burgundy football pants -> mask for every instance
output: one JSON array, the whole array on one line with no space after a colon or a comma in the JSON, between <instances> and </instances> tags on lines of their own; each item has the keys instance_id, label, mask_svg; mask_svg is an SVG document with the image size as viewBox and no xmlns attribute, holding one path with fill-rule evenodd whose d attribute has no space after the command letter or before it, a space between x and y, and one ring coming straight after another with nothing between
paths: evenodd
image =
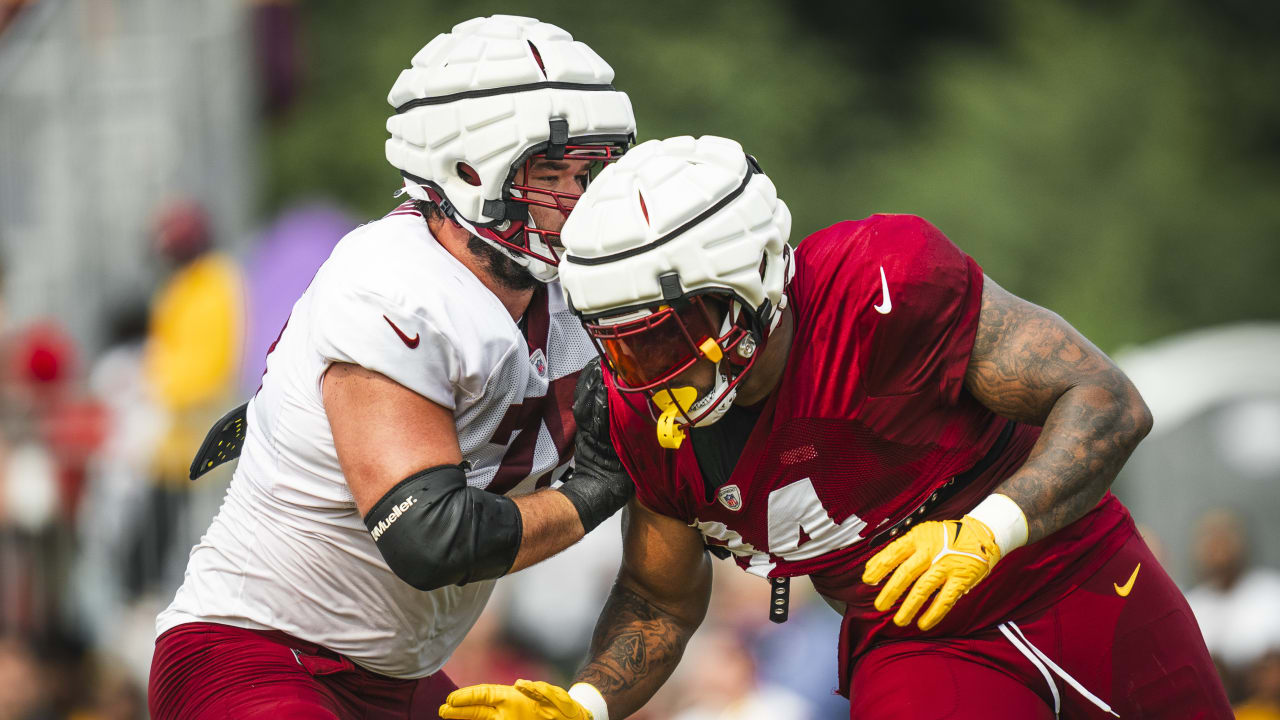
<instances>
[{"instance_id":1,"label":"burgundy football pants","mask_svg":"<svg viewBox=\"0 0 1280 720\"><path fill-rule=\"evenodd\" d=\"M857 660L851 680L851 717L860 720L919 720L1101 718L1190 720L1232 718L1230 707L1197 625L1182 594L1135 532L1098 573L1044 612L1006 622L989 631L962 638L891 642L873 647Z\"/></svg>"},{"instance_id":2,"label":"burgundy football pants","mask_svg":"<svg viewBox=\"0 0 1280 720\"><path fill-rule=\"evenodd\" d=\"M318 645L302 641L281 632L248 630L214 623L190 623L173 628L158 637L150 675L148 702L152 720L268 719L273 720L399 720L438 719L438 709L455 686L443 671L419 680L397 679L375 674Z\"/></svg>"}]
</instances>

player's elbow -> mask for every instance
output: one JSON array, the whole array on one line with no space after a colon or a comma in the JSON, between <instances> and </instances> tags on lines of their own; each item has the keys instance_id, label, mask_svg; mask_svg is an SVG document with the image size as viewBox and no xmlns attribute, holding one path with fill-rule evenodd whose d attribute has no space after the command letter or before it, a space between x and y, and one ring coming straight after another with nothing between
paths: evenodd
<instances>
[{"instance_id":1,"label":"player's elbow","mask_svg":"<svg viewBox=\"0 0 1280 720\"><path fill-rule=\"evenodd\" d=\"M1153 416L1149 407L1138 391L1130 385L1131 389L1131 397L1129 405L1132 427L1132 443L1134 447L1151 432L1153 425Z\"/></svg>"},{"instance_id":2,"label":"player's elbow","mask_svg":"<svg viewBox=\"0 0 1280 720\"><path fill-rule=\"evenodd\" d=\"M416 589L426 591L500 577L510 569L519 550L522 533L521 515L514 502L505 497L467 486L460 470L452 465L418 473L395 487L383 497L364 520L388 568L399 578Z\"/></svg>"},{"instance_id":3,"label":"player's elbow","mask_svg":"<svg viewBox=\"0 0 1280 720\"><path fill-rule=\"evenodd\" d=\"M476 569L463 562L461 552L450 555L430 555L424 552L413 555L392 555L384 552L383 556L392 572L401 580L420 591L430 591L453 585L463 585L473 580L490 578L471 576ZM505 570L497 573L494 577L501 575Z\"/></svg>"},{"instance_id":4,"label":"player's elbow","mask_svg":"<svg viewBox=\"0 0 1280 720\"><path fill-rule=\"evenodd\" d=\"M1116 369L1110 393L1118 407L1114 414L1113 435L1118 445L1131 452L1150 432L1153 422L1151 411L1139 392L1129 379Z\"/></svg>"}]
</instances>

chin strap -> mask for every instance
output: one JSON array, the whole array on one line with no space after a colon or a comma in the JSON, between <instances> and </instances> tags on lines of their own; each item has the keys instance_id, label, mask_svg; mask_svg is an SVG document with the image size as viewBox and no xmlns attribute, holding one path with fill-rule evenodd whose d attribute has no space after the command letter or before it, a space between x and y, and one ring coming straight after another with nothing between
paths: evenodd
<instances>
[{"instance_id":1,"label":"chin strap","mask_svg":"<svg viewBox=\"0 0 1280 720\"><path fill-rule=\"evenodd\" d=\"M394 199L406 195L412 199L431 202L431 199L422 185L413 182L406 178L402 187L393 194Z\"/></svg>"},{"instance_id":2,"label":"chin strap","mask_svg":"<svg viewBox=\"0 0 1280 720\"><path fill-rule=\"evenodd\" d=\"M542 282L550 282L558 279L558 267L532 256L516 253L521 256L516 258L534 278ZM534 250L533 245L536 241L540 247L535 250L550 258L555 256L547 242L540 233L530 233L526 231L525 235L527 244L530 250ZM527 227L537 229L536 222L531 212L526 222Z\"/></svg>"},{"instance_id":3,"label":"chin strap","mask_svg":"<svg viewBox=\"0 0 1280 720\"><path fill-rule=\"evenodd\" d=\"M534 279L545 283L558 279L558 268L535 258L515 251L487 238L469 221L455 210L445 212L447 217L472 235L485 241L525 268ZM403 187L395 193L395 197L406 195L413 199L440 203L432 199L423 186L406 179ZM531 217L528 223L534 227Z\"/></svg>"}]
</instances>

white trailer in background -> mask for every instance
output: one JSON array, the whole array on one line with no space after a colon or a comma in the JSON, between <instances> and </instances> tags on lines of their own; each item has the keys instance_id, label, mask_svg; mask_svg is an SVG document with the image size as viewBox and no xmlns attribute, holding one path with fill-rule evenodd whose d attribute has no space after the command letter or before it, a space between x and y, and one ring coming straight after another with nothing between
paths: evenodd
<instances>
[{"instance_id":1,"label":"white trailer in background","mask_svg":"<svg viewBox=\"0 0 1280 720\"><path fill-rule=\"evenodd\" d=\"M1153 532L1163 549L1162 563L1184 589L1195 582L1191 546L1195 521L1208 509L1226 507L1245 517L1254 562L1280 569L1280 425L1280 323L1248 323L1196 330L1118 353L1115 359L1131 378L1153 411L1154 428L1132 457L1113 487L1141 525Z\"/></svg>"}]
</instances>

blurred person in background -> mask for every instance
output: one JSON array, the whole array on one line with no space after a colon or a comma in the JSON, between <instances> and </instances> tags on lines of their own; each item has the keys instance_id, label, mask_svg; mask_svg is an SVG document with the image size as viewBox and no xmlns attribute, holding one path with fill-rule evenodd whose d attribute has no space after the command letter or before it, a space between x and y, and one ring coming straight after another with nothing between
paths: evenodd
<instances>
[{"instance_id":1,"label":"blurred person in background","mask_svg":"<svg viewBox=\"0 0 1280 720\"><path fill-rule=\"evenodd\" d=\"M631 493L631 482L616 464L591 464L604 448L573 445L579 414L572 403L580 370L596 356L557 283L558 231L595 171L629 147L636 131L629 100L612 86L613 70L594 51L559 28L530 18L495 16L461 23L420 50L388 94L396 113L388 122L387 160L401 172L408 202L343 237L302 296L269 353L260 391L216 426L192 468L192 477L234 455L241 459L222 508L191 557L175 601L158 617L148 705L156 718L432 718L453 684L441 668L483 609L496 579L562 551L619 509Z\"/></svg>"},{"instance_id":2,"label":"blurred person in background","mask_svg":"<svg viewBox=\"0 0 1280 720\"><path fill-rule=\"evenodd\" d=\"M754 677L752 687L773 688L803 699L803 708L808 718L828 720L849 717L849 701L838 695L835 679L838 673L837 642L842 618L814 590L811 583L803 581L791 586L788 618L785 624L774 623L759 609L770 605L772 589L769 582L753 574L735 572L725 563L717 563L719 572L714 573L712 592L707 614L712 619L712 630L736 633L743 650L753 659ZM696 683L687 677L699 674L689 661L681 664L671 678L683 697L696 690Z\"/></svg>"},{"instance_id":3,"label":"blurred person in background","mask_svg":"<svg viewBox=\"0 0 1280 720\"><path fill-rule=\"evenodd\" d=\"M37 321L6 336L3 391L4 418L0 472L0 628L42 635L60 628L69 607L63 606L74 549L74 526L80 511L87 467L105 432L106 418L100 403L85 394L80 377L78 351L72 339L53 321Z\"/></svg>"},{"instance_id":4,"label":"blurred person in background","mask_svg":"<svg viewBox=\"0 0 1280 720\"><path fill-rule=\"evenodd\" d=\"M564 229L563 286L609 367L597 403L607 403L612 444L635 483L619 575L593 635L590 661L577 675L576 696L548 684L465 688L451 694L444 718L624 718L643 705L668 676L706 613L711 572L706 546L771 583L768 615L786 620L790 577L808 575L821 595L842 609L839 686L856 718L1228 717L1231 708L1183 596L1143 543L1127 510L1108 490L1117 472L1151 426L1150 412L1127 376L1062 318L1004 291L938 229L915 215L879 215L833 225L789 246L790 212L758 165L735 141L705 135L644 142L603 173L581 199Z\"/></svg>"},{"instance_id":5,"label":"blurred person in background","mask_svg":"<svg viewBox=\"0 0 1280 720\"><path fill-rule=\"evenodd\" d=\"M0 720L54 720L54 715L43 675L38 661L30 645L16 637L0 635Z\"/></svg>"},{"instance_id":6,"label":"blurred person in background","mask_svg":"<svg viewBox=\"0 0 1280 720\"><path fill-rule=\"evenodd\" d=\"M232 259L215 249L212 223L205 209L195 201L180 198L161 207L154 226L154 250L167 266L168 276L152 297L143 361L146 383L152 399L164 416L164 430L152 453L150 473L153 483L148 501L147 522L139 526L140 590L172 587L181 573L182 559L213 509L193 506L193 497L200 496L202 506L216 501L221 489L210 483L194 488L187 478L190 461L209 425L235 396L244 328L243 288L240 270Z\"/></svg>"},{"instance_id":7,"label":"blurred person in background","mask_svg":"<svg viewBox=\"0 0 1280 720\"><path fill-rule=\"evenodd\" d=\"M1225 682L1233 697L1240 697L1245 678L1251 667L1270 648L1280 647L1280 573L1273 569L1255 566L1251 564L1247 529L1243 515L1220 507L1206 512L1196 524L1193 551L1200 582L1185 594L1202 632L1209 651L1221 667Z\"/></svg>"},{"instance_id":8,"label":"blurred person in background","mask_svg":"<svg viewBox=\"0 0 1280 720\"><path fill-rule=\"evenodd\" d=\"M681 677L680 709L672 716L673 720L775 720L781 718L792 720L813 720L813 708L808 699L782 687L762 681L746 638L740 630L731 626L711 626L690 643L688 652L691 669Z\"/></svg>"},{"instance_id":9,"label":"blurred person in background","mask_svg":"<svg viewBox=\"0 0 1280 720\"><path fill-rule=\"evenodd\" d=\"M68 716L68 720L143 720L147 717L145 691L126 670L114 662L110 654L97 657L93 669L91 692L84 710Z\"/></svg>"},{"instance_id":10,"label":"blurred person in background","mask_svg":"<svg viewBox=\"0 0 1280 720\"><path fill-rule=\"evenodd\" d=\"M781 626L760 619L759 602L753 604L754 616L760 624L751 644L753 656L760 659L757 669L762 682L787 689L807 700L812 705L812 717L816 720L842 720L849 717L849 700L839 695L836 680L839 670L837 643L842 617L838 611L830 606L812 588L811 584L802 584L803 591L797 594L795 585L791 589L791 607L787 622ZM744 577L755 577L740 573L732 573Z\"/></svg>"},{"instance_id":11,"label":"blurred person in background","mask_svg":"<svg viewBox=\"0 0 1280 720\"><path fill-rule=\"evenodd\" d=\"M152 299L145 358L147 378L163 407L171 414L168 436L155 458L157 476L163 481L186 480L190 458L208 425L210 408L221 408L233 394L233 380L240 356L244 324L243 291L240 271L232 259L214 249L211 222L205 209L191 200L176 200L161 209L155 224L155 250L168 266L168 276Z\"/></svg>"},{"instance_id":12,"label":"blurred person in background","mask_svg":"<svg viewBox=\"0 0 1280 720\"><path fill-rule=\"evenodd\" d=\"M1246 678L1248 693L1245 700L1235 707L1236 720L1280 720L1280 645L1274 645L1256 659L1250 667Z\"/></svg>"},{"instance_id":13,"label":"blurred person in background","mask_svg":"<svg viewBox=\"0 0 1280 720\"><path fill-rule=\"evenodd\" d=\"M95 717L91 712L96 703L91 667L92 661L85 645L74 636L55 630L39 634L0 636L0 720L84 720Z\"/></svg>"},{"instance_id":14,"label":"blurred person in background","mask_svg":"<svg viewBox=\"0 0 1280 720\"><path fill-rule=\"evenodd\" d=\"M698 638L730 632L749 657L755 673L749 684L752 690L778 690L777 697L800 697L799 705L811 720L835 720L849 717L849 701L836 693L837 643L841 617L821 599L808 582L792 588L790 613L786 624L772 623L760 608L769 604L772 590L768 582L754 575L728 570L726 563L712 563L726 571L714 573L708 611L709 623L691 642L691 651L701 659L683 662L675 669L667 683L632 717L636 720L667 719L691 707L699 699L701 679L715 662L710 653L700 651ZM616 575L616 565L609 577Z\"/></svg>"},{"instance_id":15,"label":"blurred person in background","mask_svg":"<svg viewBox=\"0 0 1280 720\"><path fill-rule=\"evenodd\" d=\"M93 661L87 645L78 633L69 632L64 628L58 628L33 639L33 647L40 666L45 689L53 716L59 718L73 718L92 707L95 690L93 683Z\"/></svg>"},{"instance_id":16,"label":"blurred person in background","mask_svg":"<svg viewBox=\"0 0 1280 720\"><path fill-rule=\"evenodd\" d=\"M101 442L106 420L100 403L83 391L78 347L57 322L39 320L4 336L0 389L3 393L4 421L0 428L0 522L0 717L28 720L60 719L89 706L92 689L86 681L87 650L74 615L70 576L76 544L76 523L83 512L87 467Z\"/></svg>"},{"instance_id":17,"label":"blurred person in background","mask_svg":"<svg viewBox=\"0 0 1280 720\"><path fill-rule=\"evenodd\" d=\"M510 634L511 626L504 621L506 605L529 602L524 596L510 592L509 583L498 584L493 596L443 668L452 682L463 685L491 681L495 678L503 678L500 682L513 683L519 678L548 676L558 672L545 661L546 654L530 651L523 643L513 642ZM523 576L524 572L513 575L512 579ZM541 563L527 570L540 569ZM591 533L589 539L601 533Z\"/></svg>"},{"instance_id":18,"label":"blurred person in background","mask_svg":"<svg viewBox=\"0 0 1280 720\"><path fill-rule=\"evenodd\" d=\"M565 551L524 572L518 573L502 584L495 593L506 638L529 656L544 661L552 667L554 677L568 680L582 663L597 613L607 596L621 556L620 517L614 516L603 522L598 529ZM470 682L495 682L488 678L480 677ZM546 672L539 675L526 674L519 677L544 677ZM458 678L460 684L471 683Z\"/></svg>"},{"instance_id":19,"label":"blurred person in background","mask_svg":"<svg viewBox=\"0 0 1280 720\"><path fill-rule=\"evenodd\" d=\"M78 550L73 571L70 598L89 641L96 648L124 654L137 681L145 684L151 637L148 631L141 662L135 657L138 641L127 634L137 630L136 623L127 622L135 603L154 603L152 580L158 577L164 548L155 547L154 524L165 519L152 517L153 459L167 428L167 417L148 382L144 363L149 309L144 296L113 302L103 323L106 329L106 347L93 362L88 377L88 391L103 406L107 419L104 439L88 469L84 503L76 528ZM187 548L169 548L175 554Z\"/></svg>"}]
</instances>

